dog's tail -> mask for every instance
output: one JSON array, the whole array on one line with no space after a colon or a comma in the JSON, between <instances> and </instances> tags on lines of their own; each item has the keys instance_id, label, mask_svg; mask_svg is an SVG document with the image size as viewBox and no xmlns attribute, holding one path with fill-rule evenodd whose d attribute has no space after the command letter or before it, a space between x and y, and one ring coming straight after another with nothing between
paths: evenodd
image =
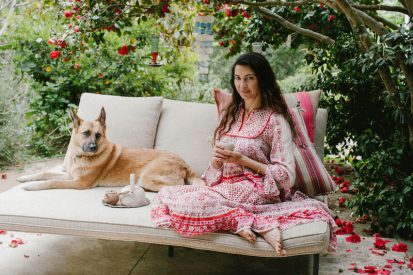
<instances>
[{"instance_id":1,"label":"dog's tail","mask_svg":"<svg viewBox=\"0 0 413 275\"><path fill-rule=\"evenodd\" d=\"M205 185L205 182L199 177L195 171L193 171L189 166L187 169L187 175L185 179L185 184L194 185Z\"/></svg>"}]
</instances>

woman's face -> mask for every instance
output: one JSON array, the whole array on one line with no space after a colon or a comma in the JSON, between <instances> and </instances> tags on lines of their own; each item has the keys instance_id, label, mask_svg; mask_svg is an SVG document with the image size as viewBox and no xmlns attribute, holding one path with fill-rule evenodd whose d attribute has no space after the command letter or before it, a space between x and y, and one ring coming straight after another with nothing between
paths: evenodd
<instances>
[{"instance_id":1,"label":"woman's face","mask_svg":"<svg viewBox=\"0 0 413 275\"><path fill-rule=\"evenodd\" d=\"M234 72L234 84L238 93L244 101L254 102L260 98L260 92L258 83L258 79L253 71L249 66L243 65L236 65Z\"/></svg>"}]
</instances>

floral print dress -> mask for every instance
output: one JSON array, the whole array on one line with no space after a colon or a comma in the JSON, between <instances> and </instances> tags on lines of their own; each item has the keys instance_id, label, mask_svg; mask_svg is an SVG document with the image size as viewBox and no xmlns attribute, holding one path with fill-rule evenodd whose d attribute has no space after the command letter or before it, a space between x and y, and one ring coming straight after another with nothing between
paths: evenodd
<instances>
[{"instance_id":1,"label":"floral print dress","mask_svg":"<svg viewBox=\"0 0 413 275\"><path fill-rule=\"evenodd\" d=\"M221 169L215 169L210 165L202 176L207 186L191 185L163 187L154 200L151 215L152 220L157 226L172 227L183 236L194 236L209 232L228 230L236 234L244 229L249 228L257 233L264 232L277 227L282 230L307 222L324 220L333 228L335 224L326 205L318 200L312 199L297 191L289 200L285 201L283 190L293 186L295 179L295 167L292 136L288 123L283 116L274 112L270 108L254 109L249 116L244 115L245 110L241 108L229 132L224 135L223 139L231 138L235 146L234 150L250 158L267 165L267 169L263 176L246 167L231 163L225 163ZM331 245L334 250L335 243L333 233Z\"/></svg>"}]
</instances>

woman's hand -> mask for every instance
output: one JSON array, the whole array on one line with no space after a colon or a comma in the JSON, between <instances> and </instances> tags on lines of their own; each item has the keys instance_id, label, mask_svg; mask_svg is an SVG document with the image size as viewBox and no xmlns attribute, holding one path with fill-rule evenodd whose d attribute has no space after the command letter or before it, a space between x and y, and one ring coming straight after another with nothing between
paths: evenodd
<instances>
[{"instance_id":1,"label":"woman's hand","mask_svg":"<svg viewBox=\"0 0 413 275\"><path fill-rule=\"evenodd\" d=\"M226 150L224 148L221 144L217 143L214 147L213 152L213 156L211 162L212 166L218 170L221 166L222 168L223 163L230 163L241 164L243 157L243 155L237 152Z\"/></svg>"}]
</instances>

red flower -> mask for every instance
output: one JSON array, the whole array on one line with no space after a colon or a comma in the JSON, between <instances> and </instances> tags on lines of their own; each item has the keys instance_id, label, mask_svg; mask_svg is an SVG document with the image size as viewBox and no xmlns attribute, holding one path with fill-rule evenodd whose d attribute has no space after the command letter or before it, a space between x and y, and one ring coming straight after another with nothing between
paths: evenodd
<instances>
[{"instance_id":1,"label":"red flower","mask_svg":"<svg viewBox=\"0 0 413 275\"><path fill-rule=\"evenodd\" d=\"M324 8L324 4L322 3L320 3L319 7L322 8Z\"/></svg>"},{"instance_id":2,"label":"red flower","mask_svg":"<svg viewBox=\"0 0 413 275\"><path fill-rule=\"evenodd\" d=\"M74 68L75 70L79 70L80 68L80 64L76 63L75 65L74 63Z\"/></svg>"},{"instance_id":3,"label":"red flower","mask_svg":"<svg viewBox=\"0 0 413 275\"><path fill-rule=\"evenodd\" d=\"M52 51L49 56L51 59L56 59L60 57L61 53L60 51Z\"/></svg>"},{"instance_id":4,"label":"red flower","mask_svg":"<svg viewBox=\"0 0 413 275\"><path fill-rule=\"evenodd\" d=\"M353 243L357 243L361 242L361 240L360 236L354 233L355 234L353 234L345 239L347 240L345 241Z\"/></svg>"},{"instance_id":5,"label":"red flower","mask_svg":"<svg viewBox=\"0 0 413 275\"><path fill-rule=\"evenodd\" d=\"M385 248L386 243L390 242L389 240L385 240L379 237L376 237L375 242L373 243L376 248L381 249Z\"/></svg>"},{"instance_id":6,"label":"red flower","mask_svg":"<svg viewBox=\"0 0 413 275\"><path fill-rule=\"evenodd\" d=\"M127 55L129 52L128 46L124 45L118 49L118 53L121 55Z\"/></svg>"},{"instance_id":7,"label":"red flower","mask_svg":"<svg viewBox=\"0 0 413 275\"><path fill-rule=\"evenodd\" d=\"M209 0L205 0L203 1L205 4L209 4Z\"/></svg>"},{"instance_id":8,"label":"red flower","mask_svg":"<svg viewBox=\"0 0 413 275\"><path fill-rule=\"evenodd\" d=\"M298 6L296 6L293 8L295 12L300 13L301 12L301 8Z\"/></svg>"},{"instance_id":9,"label":"red flower","mask_svg":"<svg viewBox=\"0 0 413 275\"><path fill-rule=\"evenodd\" d=\"M64 60L64 62L69 62L70 61L70 57L65 57Z\"/></svg>"},{"instance_id":10,"label":"red flower","mask_svg":"<svg viewBox=\"0 0 413 275\"><path fill-rule=\"evenodd\" d=\"M70 10L66 10L65 12L64 10L64 15L67 19L71 18L73 14Z\"/></svg>"},{"instance_id":11,"label":"red flower","mask_svg":"<svg viewBox=\"0 0 413 275\"><path fill-rule=\"evenodd\" d=\"M5 173L4 172L1 176L1 177L3 180L7 179L7 174Z\"/></svg>"},{"instance_id":12,"label":"red flower","mask_svg":"<svg viewBox=\"0 0 413 275\"><path fill-rule=\"evenodd\" d=\"M56 44L58 46L62 48L66 48L67 44L64 40L60 39L57 39Z\"/></svg>"},{"instance_id":13,"label":"red flower","mask_svg":"<svg viewBox=\"0 0 413 275\"><path fill-rule=\"evenodd\" d=\"M328 18L329 23L330 22L334 20L335 18L335 16L333 15L329 15Z\"/></svg>"},{"instance_id":14,"label":"red flower","mask_svg":"<svg viewBox=\"0 0 413 275\"><path fill-rule=\"evenodd\" d=\"M404 243L400 243L393 245L392 250L392 251L401 252L407 252L408 248L407 250L407 245Z\"/></svg>"},{"instance_id":15,"label":"red flower","mask_svg":"<svg viewBox=\"0 0 413 275\"><path fill-rule=\"evenodd\" d=\"M79 32L80 29L79 26L75 26L74 30L75 32Z\"/></svg>"},{"instance_id":16,"label":"red flower","mask_svg":"<svg viewBox=\"0 0 413 275\"><path fill-rule=\"evenodd\" d=\"M343 206L346 200L346 198L340 197L339 199L338 197L338 202L339 206Z\"/></svg>"},{"instance_id":17,"label":"red flower","mask_svg":"<svg viewBox=\"0 0 413 275\"><path fill-rule=\"evenodd\" d=\"M379 237L380 239L381 235L380 233L375 233L371 236L375 237Z\"/></svg>"},{"instance_id":18,"label":"red flower","mask_svg":"<svg viewBox=\"0 0 413 275\"><path fill-rule=\"evenodd\" d=\"M309 29L313 30L313 31L317 29L317 24L313 23L310 25L309 24ZM334 179L337 177L334 175L331 177Z\"/></svg>"},{"instance_id":19,"label":"red flower","mask_svg":"<svg viewBox=\"0 0 413 275\"><path fill-rule=\"evenodd\" d=\"M169 4L164 4L162 7L161 11L163 12L161 13L168 13L169 11Z\"/></svg>"},{"instance_id":20,"label":"red flower","mask_svg":"<svg viewBox=\"0 0 413 275\"><path fill-rule=\"evenodd\" d=\"M337 183L340 183L344 181L345 180L341 177L338 177L336 180Z\"/></svg>"},{"instance_id":21,"label":"red flower","mask_svg":"<svg viewBox=\"0 0 413 275\"><path fill-rule=\"evenodd\" d=\"M243 11L242 14L243 17L249 19L247 18L251 18L251 15L249 14L245 11Z\"/></svg>"},{"instance_id":22,"label":"red flower","mask_svg":"<svg viewBox=\"0 0 413 275\"><path fill-rule=\"evenodd\" d=\"M55 45L56 43L57 42L53 39L51 38L49 39L48 40L48 44Z\"/></svg>"},{"instance_id":23,"label":"red flower","mask_svg":"<svg viewBox=\"0 0 413 275\"><path fill-rule=\"evenodd\" d=\"M225 45L224 41L220 40L222 41L219 41L219 45L223 47Z\"/></svg>"},{"instance_id":24,"label":"red flower","mask_svg":"<svg viewBox=\"0 0 413 275\"><path fill-rule=\"evenodd\" d=\"M226 14L228 17L232 17L233 15L232 16L232 11L230 7L226 4L225 3L224 7Z\"/></svg>"}]
</instances>

